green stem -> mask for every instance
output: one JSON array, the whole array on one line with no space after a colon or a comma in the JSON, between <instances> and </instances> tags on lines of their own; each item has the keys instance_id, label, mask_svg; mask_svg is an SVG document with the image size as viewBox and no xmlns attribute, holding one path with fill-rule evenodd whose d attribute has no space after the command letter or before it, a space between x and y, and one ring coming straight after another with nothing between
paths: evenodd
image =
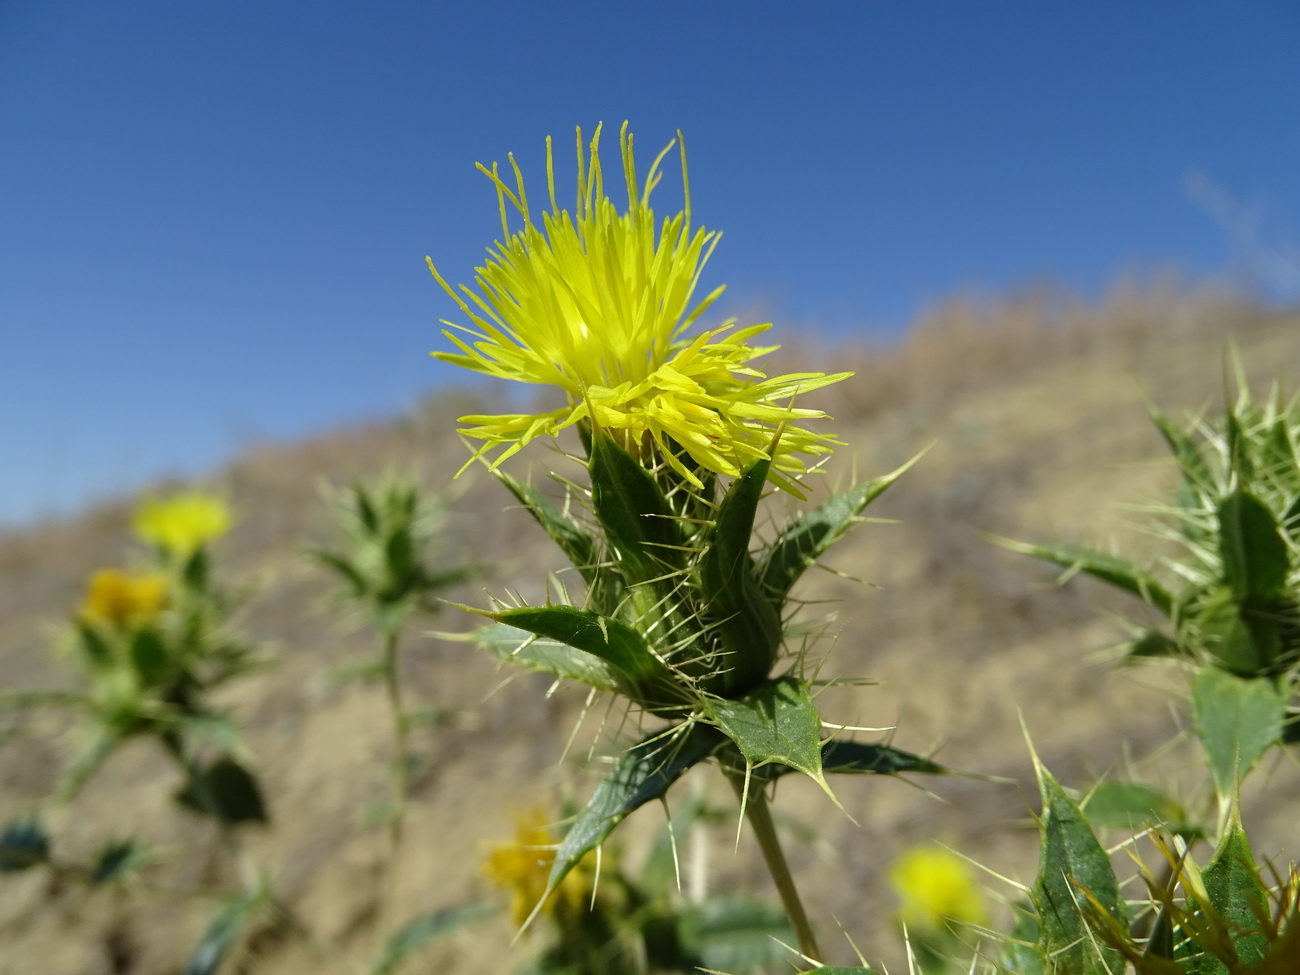
<instances>
[{"instance_id":1,"label":"green stem","mask_svg":"<svg viewBox=\"0 0 1300 975\"><path fill-rule=\"evenodd\" d=\"M761 786L751 789L747 798L745 794L745 773L727 768L726 775L742 804L745 815L752 829L790 921L799 942L800 950L809 960L820 961L821 955L810 923L801 901L777 834L765 792Z\"/></svg>"},{"instance_id":2,"label":"green stem","mask_svg":"<svg viewBox=\"0 0 1300 975\"><path fill-rule=\"evenodd\" d=\"M403 842L405 810L409 792L409 775L410 763L407 722L403 708L397 652L399 632L396 627L383 627L383 666L385 686L393 728L394 750L391 777L392 807L389 818L389 848L379 918L378 931L381 945L393 929L399 879L400 852Z\"/></svg>"}]
</instances>

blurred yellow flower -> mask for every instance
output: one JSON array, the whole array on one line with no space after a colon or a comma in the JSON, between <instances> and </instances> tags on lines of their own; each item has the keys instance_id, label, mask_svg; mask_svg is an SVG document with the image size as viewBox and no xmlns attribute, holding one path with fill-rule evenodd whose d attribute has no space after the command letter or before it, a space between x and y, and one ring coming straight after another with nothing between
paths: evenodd
<instances>
[{"instance_id":1,"label":"blurred yellow flower","mask_svg":"<svg viewBox=\"0 0 1300 975\"><path fill-rule=\"evenodd\" d=\"M510 894L512 918L517 925L524 924L545 895L549 876L555 856L557 840L550 830L544 809L536 808L516 814L516 834L512 840L493 846L484 860L483 872L491 883ZM589 901L595 884L595 856L593 851L579 862L542 907L541 913L548 916L583 909Z\"/></svg>"},{"instance_id":2,"label":"blurred yellow flower","mask_svg":"<svg viewBox=\"0 0 1300 975\"><path fill-rule=\"evenodd\" d=\"M657 227L648 198L662 176L659 169L673 142L653 161L643 187L638 184L631 137L625 122L619 139L629 203L623 214L606 195L598 151L599 125L585 160L581 129L577 137L579 175L576 216L558 207L549 137L546 144L550 209L534 224L520 171L511 155L516 187L507 186L497 167L478 166L496 184L505 243L498 241L474 279L477 287L452 288L427 258L432 273L474 326L443 322L455 331L443 331L461 353L434 352L437 359L493 376L563 389L567 404L550 412L462 416L463 435L486 441L474 460L502 447L490 466L496 466L531 441L583 421L614 436L626 450L645 459L651 449L697 488L701 483L676 454L679 449L704 470L734 476L755 460L766 457L780 428L770 479L795 494L806 464L796 455L828 455L839 441L799 427L798 421L826 416L820 411L793 407L794 398L852 375L805 372L769 378L749 363L779 346L750 346L749 341L771 327L766 324L735 330L734 319L690 337L686 333L725 289L719 287L691 306L702 269L721 235L692 227L684 145L681 154L685 207ZM511 207L522 217L523 229L511 234L508 217Z\"/></svg>"},{"instance_id":3,"label":"blurred yellow flower","mask_svg":"<svg viewBox=\"0 0 1300 975\"><path fill-rule=\"evenodd\" d=\"M103 569L94 573L89 580L87 595L81 611L83 617L94 622L106 622L121 626L145 624L153 621L165 606L168 584L167 577L160 574L133 574L117 569Z\"/></svg>"},{"instance_id":4,"label":"blurred yellow flower","mask_svg":"<svg viewBox=\"0 0 1300 975\"><path fill-rule=\"evenodd\" d=\"M979 925L986 920L982 894L969 863L954 853L937 845L911 849L899 858L890 869L890 880L900 900L898 918L911 929L922 930L942 928L946 920Z\"/></svg>"},{"instance_id":5,"label":"blurred yellow flower","mask_svg":"<svg viewBox=\"0 0 1300 975\"><path fill-rule=\"evenodd\" d=\"M143 503L135 516L134 525L136 532L143 540L157 545L174 555L185 557L206 543L228 532L232 522L231 510L221 499L201 492L193 491L177 494L163 500L150 500Z\"/></svg>"}]
</instances>

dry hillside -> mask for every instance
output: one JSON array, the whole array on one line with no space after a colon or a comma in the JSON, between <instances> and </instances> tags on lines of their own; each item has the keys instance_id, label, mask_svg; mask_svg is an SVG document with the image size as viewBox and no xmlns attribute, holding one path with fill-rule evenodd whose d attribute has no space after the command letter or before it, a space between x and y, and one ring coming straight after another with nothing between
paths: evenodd
<instances>
[{"instance_id":1,"label":"dry hillside","mask_svg":"<svg viewBox=\"0 0 1300 975\"><path fill-rule=\"evenodd\" d=\"M829 721L896 728L892 742L960 770L1013 780L844 778L837 791L854 824L809 783L783 780L775 808L815 828L816 840L792 840L790 853L837 962L853 960L834 919L870 957L898 963L884 869L903 847L937 836L1006 875L1031 881L1037 840L1026 824L1034 793L1021 717L1044 760L1066 784L1077 785L1157 746L1177 730L1175 703L1143 671L1117 671L1100 654L1122 634L1102 610L1138 611L1083 582L1056 589L1051 571L986 543L981 531L1035 540L1112 541L1131 553L1148 544L1127 505L1158 499L1170 473L1138 390L1172 414L1219 400L1223 342L1234 335L1252 378L1300 377L1300 320L1220 295L1154 287L1119 289L1097 308L1038 294L1002 303L953 302L919 324L900 346L880 349L797 347L779 355L802 368L848 361L859 375L819 397L846 444L826 476L829 485L886 472L932 442L926 458L871 511L898 523L863 525L804 586L809 620L828 614L824 675L872 677L874 686L829 691L822 701ZM277 891L325 937L361 959L368 950L383 836L358 824L365 805L384 793L388 729L380 690L334 682L333 671L371 651L368 632L341 624L325 598L331 582L301 557L302 545L330 537L317 487L393 468L412 470L451 499L443 555L493 566L487 581L448 594L455 600L486 605L484 589L538 599L558 556L501 488L478 469L451 483L466 451L454 434L454 416L483 407L465 393L435 397L410 417L300 443L252 449L210 480L233 497L241 522L217 550L229 576L249 585L240 628L272 650L274 665L242 679L225 697L244 727L272 807L273 824L255 837L255 853L274 874ZM597 706L562 766L557 764L585 699L575 691L546 696L546 678L508 675L466 645L420 635L404 643L405 682L411 697L436 710L415 741L420 753L401 894L405 913L484 897L477 859L485 843L511 833L511 809L588 793L605 738L636 731ZM228 874L206 825L172 808L173 773L150 748L123 751L50 826L69 860L129 831L159 846L162 859L138 889L93 892L42 871L0 878L0 975L176 972L207 919L208 905L168 892ZM72 677L51 651L58 626L79 603L88 572L121 562L130 544L130 499L0 537L0 649L5 689L67 686ZM66 730L50 715L29 721L0 749L0 822L32 810L54 783L66 750ZM503 918L468 927L425 952L410 971L481 975L506 973L526 955ZM1300 858L1288 805L1300 790L1296 769L1281 765L1260 802L1261 854ZM733 857L730 831L723 828L711 859L715 887L768 891L746 843ZM321 966L297 939L270 932L253 943L260 975L313 971ZM538 477L555 456L540 446L525 452L513 470ZM633 816L630 846L663 823L658 808ZM449 609L421 629L466 630L471 620Z\"/></svg>"}]
</instances>

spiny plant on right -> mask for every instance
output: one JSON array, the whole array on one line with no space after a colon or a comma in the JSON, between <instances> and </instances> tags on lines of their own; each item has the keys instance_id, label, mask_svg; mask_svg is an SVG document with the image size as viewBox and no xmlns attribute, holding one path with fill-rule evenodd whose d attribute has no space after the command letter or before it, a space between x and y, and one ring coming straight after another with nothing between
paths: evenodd
<instances>
[{"instance_id":1,"label":"spiny plant on right","mask_svg":"<svg viewBox=\"0 0 1300 975\"><path fill-rule=\"evenodd\" d=\"M1300 655L1300 396L1286 400L1277 384L1262 401L1252 396L1236 356L1232 356L1239 391L1216 424L1198 417L1181 426L1152 406L1149 411L1178 464L1178 483L1171 504L1158 510L1157 535L1174 543L1178 553L1160 559L1164 571L1153 571L1123 557L1076 545L1035 545L1003 541L1009 547L1053 562L1073 573L1082 572L1143 599L1164 618L1159 626L1142 630L1129 647L1130 658L1171 657L1191 662L1199 673L1211 668L1242 679L1270 684L1291 697Z\"/></svg>"},{"instance_id":2,"label":"spiny plant on right","mask_svg":"<svg viewBox=\"0 0 1300 975\"><path fill-rule=\"evenodd\" d=\"M1177 462L1177 483L1171 503L1156 510L1155 533L1171 547L1151 570L1116 555L1074 545L1034 545L1000 540L1009 547L1106 582L1145 601L1157 611L1158 625L1136 629L1126 654L1130 660L1159 659L1178 665L1168 673L1188 676L1192 728L1206 756L1208 807L1218 811L1211 824L1195 823L1176 799L1142 782L1103 781L1079 797L1068 793L1036 760L1042 798L1040 870L1002 968L1023 975L1113 975L1130 970L1145 975L1276 975L1300 972L1300 909L1295 868L1281 873L1257 864L1241 814L1241 783L1270 749L1298 743L1296 702L1300 659L1300 397L1286 398L1276 383L1262 400L1251 395L1238 355L1229 354L1236 381L1221 418L1212 422L1198 416L1181 425L1150 406L1151 415ZM1137 864L1146 897L1128 903L1096 831L1101 828L1123 828L1155 843L1159 871ZM1193 847L1208 837L1215 851L1199 866Z\"/></svg>"}]
</instances>

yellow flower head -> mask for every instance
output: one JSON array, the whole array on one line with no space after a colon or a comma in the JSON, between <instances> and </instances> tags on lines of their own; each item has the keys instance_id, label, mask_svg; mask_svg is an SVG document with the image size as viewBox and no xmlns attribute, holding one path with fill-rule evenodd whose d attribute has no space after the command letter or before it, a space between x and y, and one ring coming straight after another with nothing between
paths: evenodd
<instances>
[{"instance_id":1,"label":"yellow flower head","mask_svg":"<svg viewBox=\"0 0 1300 975\"><path fill-rule=\"evenodd\" d=\"M483 863L484 874L491 883L510 894L512 917L517 925L523 925L546 894L548 878L554 861L557 841L549 827L544 809L533 809L516 815L516 834L513 840L493 846ZM594 853L588 855L567 875L553 895L542 905L541 913L548 916L580 910L588 903L595 885Z\"/></svg>"},{"instance_id":2,"label":"yellow flower head","mask_svg":"<svg viewBox=\"0 0 1300 975\"><path fill-rule=\"evenodd\" d=\"M898 918L911 928L922 931L942 928L947 920L979 925L986 919L982 895L969 864L955 853L938 846L913 848L899 858L890 869L890 879L900 900Z\"/></svg>"},{"instance_id":3,"label":"yellow flower head","mask_svg":"<svg viewBox=\"0 0 1300 975\"><path fill-rule=\"evenodd\" d=\"M232 516L229 507L219 498L196 491L177 494L164 500L150 500L142 504L135 517L134 526L138 535L145 541L156 545L177 556L186 557L203 545L225 534L231 526Z\"/></svg>"},{"instance_id":4,"label":"yellow flower head","mask_svg":"<svg viewBox=\"0 0 1300 975\"><path fill-rule=\"evenodd\" d=\"M721 235L692 227L684 145L680 153L686 208L657 226L648 201L672 142L658 155L640 187L633 156L633 139L624 123L619 139L629 207L622 214L606 194L598 150L599 125L585 160L582 132L577 130L578 190L575 213L560 209L556 199L550 138L546 140L550 210L533 222L521 171L510 156L516 187L507 186L497 167L478 166L497 186L503 235L476 274L475 287L452 288L427 258L432 273L472 323L472 327L443 320L453 331L443 331L461 352L434 352L437 359L493 376L562 388L567 404L547 413L464 416L462 434L485 441L475 460L500 447L493 468L531 441L583 421L614 436L627 451L644 458L652 450L695 487L701 482L678 458L676 447L702 469L732 476L773 449L772 481L794 493L806 465L797 457L829 454L838 441L797 426L799 421L825 416L821 411L792 407L794 398L852 374L796 373L768 379L751 361L778 348L751 346L748 342L771 326L766 324L736 330L734 321L688 336L693 324L724 290L721 286L691 305L703 267ZM522 219L522 228L512 234L508 220L512 207Z\"/></svg>"},{"instance_id":5,"label":"yellow flower head","mask_svg":"<svg viewBox=\"0 0 1300 975\"><path fill-rule=\"evenodd\" d=\"M133 574L117 569L105 569L95 572L90 578L86 599L80 612L86 620L110 623L121 627L151 623L158 615L166 603L168 580L161 574Z\"/></svg>"}]
</instances>

